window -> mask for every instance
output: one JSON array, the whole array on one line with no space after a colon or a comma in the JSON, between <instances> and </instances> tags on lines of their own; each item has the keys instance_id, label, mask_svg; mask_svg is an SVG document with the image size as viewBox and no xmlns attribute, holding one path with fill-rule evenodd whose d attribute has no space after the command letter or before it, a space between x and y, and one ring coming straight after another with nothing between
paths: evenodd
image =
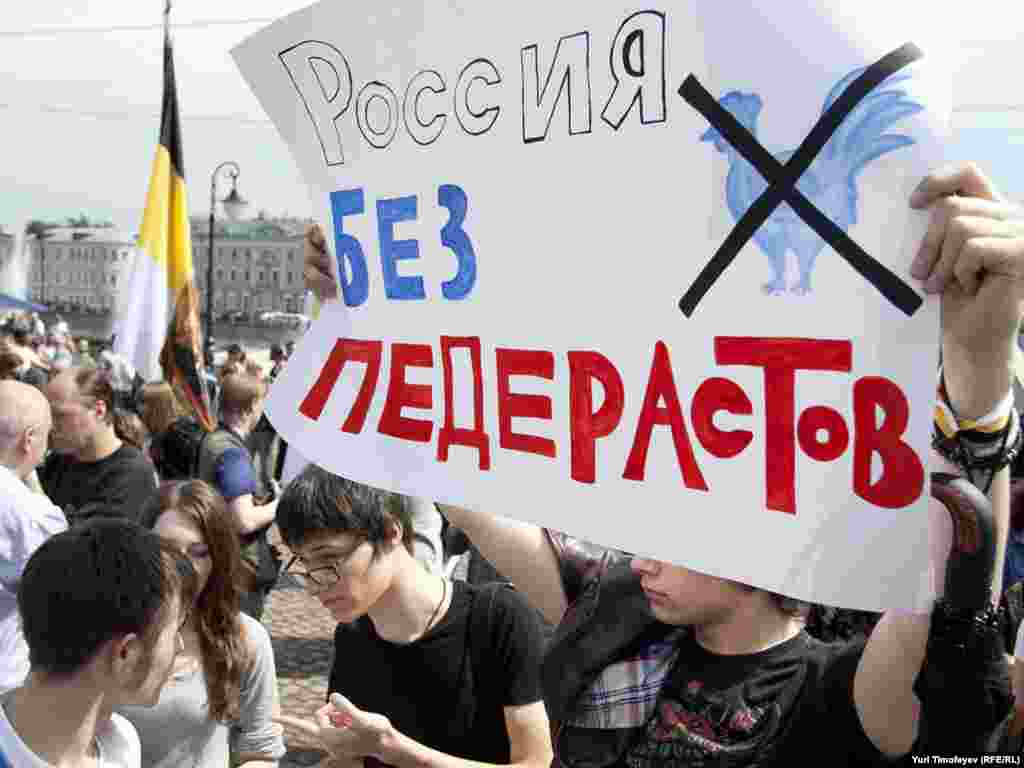
<instances>
[{"instance_id":1,"label":"window","mask_svg":"<svg viewBox=\"0 0 1024 768\"><path fill-rule=\"evenodd\" d=\"M224 278L224 273L223 269L218 269L216 272L216 276L218 281L222 281Z\"/></svg>"},{"instance_id":2,"label":"window","mask_svg":"<svg viewBox=\"0 0 1024 768\"><path fill-rule=\"evenodd\" d=\"M245 280L247 283L251 282L251 271L247 270L246 270L244 274L245 276Z\"/></svg>"},{"instance_id":3,"label":"window","mask_svg":"<svg viewBox=\"0 0 1024 768\"><path fill-rule=\"evenodd\" d=\"M247 263L251 263L252 259L252 252L251 248L246 248L245 251L245 255L246 261Z\"/></svg>"},{"instance_id":4,"label":"window","mask_svg":"<svg viewBox=\"0 0 1024 768\"><path fill-rule=\"evenodd\" d=\"M250 298L251 298L249 294L242 294L242 307L243 311L248 312L250 308Z\"/></svg>"},{"instance_id":5,"label":"window","mask_svg":"<svg viewBox=\"0 0 1024 768\"><path fill-rule=\"evenodd\" d=\"M287 271L287 284L290 285L293 283L293 279L294 275L291 271Z\"/></svg>"},{"instance_id":6,"label":"window","mask_svg":"<svg viewBox=\"0 0 1024 768\"><path fill-rule=\"evenodd\" d=\"M117 275L111 275L111 285L116 287L117 285Z\"/></svg>"},{"instance_id":7,"label":"window","mask_svg":"<svg viewBox=\"0 0 1024 768\"><path fill-rule=\"evenodd\" d=\"M236 263L235 264L239 263L239 254L237 249L233 247L232 252L232 263Z\"/></svg>"},{"instance_id":8,"label":"window","mask_svg":"<svg viewBox=\"0 0 1024 768\"><path fill-rule=\"evenodd\" d=\"M287 258L289 262L293 262L294 260L295 254L295 250L293 249L289 249L288 253Z\"/></svg>"},{"instance_id":9,"label":"window","mask_svg":"<svg viewBox=\"0 0 1024 768\"><path fill-rule=\"evenodd\" d=\"M230 272L230 280L232 281L236 281L237 279L237 271L233 269Z\"/></svg>"},{"instance_id":10,"label":"window","mask_svg":"<svg viewBox=\"0 0 1024 768\"><path fill-rule=\"evenodd\" d=\"M264 271L261 270L257 272L257 282L263 282L264 280Z\"/></svg>"},{"instance_id":11,"label":"window","mask_svg":"<svg viewBox=\"0 0 1024 768\"><path fill-rule=\"evenodd\" d=\"M273 282L277 286L280 282L280 273L278 270L274 270L272 274Z\"/></svg>"}]
</instances>

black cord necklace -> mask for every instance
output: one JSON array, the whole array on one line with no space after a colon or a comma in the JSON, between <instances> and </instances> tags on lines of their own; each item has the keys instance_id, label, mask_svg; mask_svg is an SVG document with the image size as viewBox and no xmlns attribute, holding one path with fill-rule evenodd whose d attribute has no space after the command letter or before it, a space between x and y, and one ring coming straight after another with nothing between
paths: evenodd
<instances>
[{"instance_id":1,"label":"black cord necklace","mask_svg":"<svg viewBox=\"0 0 1024 768\"><path fill-rule=\"evenodd\" d=\"M437 616L447 596L447 580L442 576L442 581L443 589L441 598L427 622L422 634L424 635L428 632Z\"/></svg>"}]
</instances>

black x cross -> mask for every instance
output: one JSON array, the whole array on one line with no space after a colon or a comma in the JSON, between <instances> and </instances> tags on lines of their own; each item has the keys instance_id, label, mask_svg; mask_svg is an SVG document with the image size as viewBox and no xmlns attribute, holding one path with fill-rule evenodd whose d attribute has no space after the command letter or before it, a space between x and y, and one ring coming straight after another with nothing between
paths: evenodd
<instances>
[{"instance_id":1,"label":"black x cross","mask_svg":"<svg viewBox=\"0 0 1024 768\"><path fill-rule=\"evenodd\" d=\"M910 317L922 303L922 299L911 287L866 252L803 195L795 185L843 121L857 104L885 79L923 55L917 47L908 43L870 66L834 101L785 165L781 164L690 74L678 90L679 95L706 118L710 123L769 183L769 187L749 208L679 302L679 306L685 317L690 317L704 296L758 229L782 202L788 203L798 216L858 272L892 303Z\"/></svg>"}]
</instances>

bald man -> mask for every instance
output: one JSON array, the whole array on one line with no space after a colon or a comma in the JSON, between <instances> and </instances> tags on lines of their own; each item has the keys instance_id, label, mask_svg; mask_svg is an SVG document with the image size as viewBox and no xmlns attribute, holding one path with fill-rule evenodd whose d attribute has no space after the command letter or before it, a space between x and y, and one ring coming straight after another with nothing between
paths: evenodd
<instances>
[{"instance_id":1,"label":"bald man","mask_svg":"<svg viewBox=\"0 0 1024 768\"><path fill-rule=\"evenodd\" d=\"M32 554L47 538L68 528L65 516L46 496L30 491L24 481L40 463L46 451L52 423L50 407L42 393L33 386L15 381L0 381L0 691L20 686L29 670L28 650L22 635L17 606L17 590L25 565Z\"/></svg>"}]
</instances>

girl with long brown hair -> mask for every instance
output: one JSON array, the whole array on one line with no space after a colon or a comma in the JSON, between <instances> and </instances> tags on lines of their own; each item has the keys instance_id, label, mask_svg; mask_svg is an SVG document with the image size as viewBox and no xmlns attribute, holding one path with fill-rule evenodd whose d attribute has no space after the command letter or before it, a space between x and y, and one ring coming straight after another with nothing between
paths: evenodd
<instances>
[{"instance_id":1,"label":"girl with long brown hair","mask_svg":"<svg viewBox=\"0 0 1024 768\"><path fill-rule=\"evenodd\" d=\"M269 636L262 624L239 612L241 562L237 532L222 497L209 484L196 480L165 483L143 508L141 522L178 547L192 562L198 574L198 596L189 620L182 633L185 647L155 708L129 708L122 712L137 728L142 744L143 764L150 768L181 768L197 766L227 766L233 753L232 764L252 768L275 765L285 752L280 727L271 721L278 712L276 670Z\"/></svg>"}]
</instances>

